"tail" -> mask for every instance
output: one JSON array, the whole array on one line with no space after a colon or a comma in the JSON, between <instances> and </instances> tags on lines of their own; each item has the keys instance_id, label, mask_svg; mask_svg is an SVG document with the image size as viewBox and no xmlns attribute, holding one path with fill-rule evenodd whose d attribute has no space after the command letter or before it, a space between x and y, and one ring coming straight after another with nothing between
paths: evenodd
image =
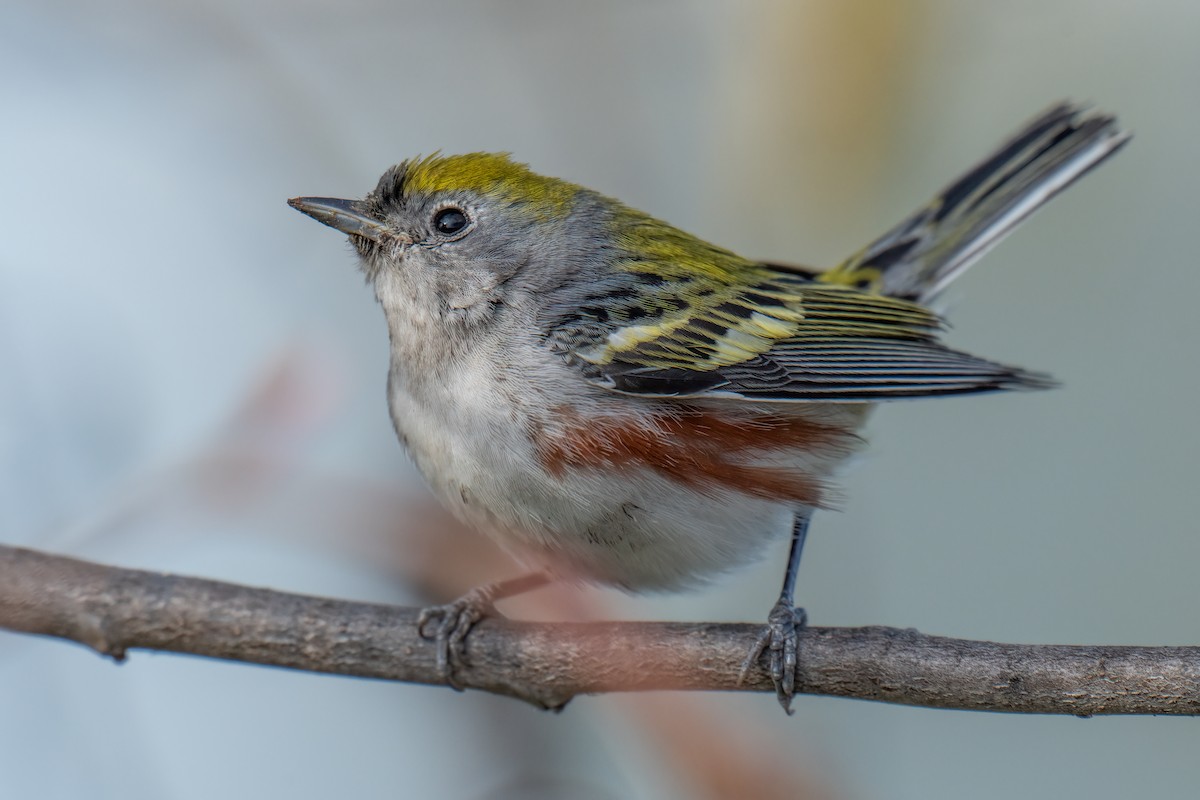
<instances>
[{"instance_id":1,"label":"tail","mask_svg":"<svg viewBox=\"0 0 1200 800\"><path fill-rule=\"evenodd\" d=\"M1042 205L1122 147L1131 136L1118 128L1116 117L1063 101L1042 114L986 159L943 190L930 203L844 263L821 275L821 280L870 288L883 294L926 304Z\"/></svg>"}]
</instances>

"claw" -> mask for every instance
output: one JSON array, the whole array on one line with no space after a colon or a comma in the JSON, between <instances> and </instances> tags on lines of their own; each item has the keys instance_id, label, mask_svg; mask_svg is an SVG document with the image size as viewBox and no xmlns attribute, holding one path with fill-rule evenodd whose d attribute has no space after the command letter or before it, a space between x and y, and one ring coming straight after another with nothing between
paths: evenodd
<instances>
[{"instance_id":1,"label":"claw","mask_svg":"<svg viewBox=\"0 0 1200 800\"><path fill-rule=\"evenodd\" d=\"M775 685L777 698L786 713L793 714L791 705L795 692L795 680L798 661L798 632L805 627L807 619L805 609L792 607L781 599L771 610L764 630L743 662L738 683L744 682L752 668L764 655L768 653L767 665Z\"/></svg>"},{"instance_id":2,"label":"claw","mask_svg":"<svg viewBox=\"0 0 1200 800\"><path fill-rule=\"evenodd\" d=\"M418 632L421 637L435 641L437 646L437 668L446 683L456 690L463 691L454 676L455 668L469 666L466 654L466 639L473 627L485 617L496 614L490 593L481 588L474 590L446 605L427 607L420 612L417 623ZM437 623L432 631L428 630L431 623Z\"/></svg>"}]
</instances>

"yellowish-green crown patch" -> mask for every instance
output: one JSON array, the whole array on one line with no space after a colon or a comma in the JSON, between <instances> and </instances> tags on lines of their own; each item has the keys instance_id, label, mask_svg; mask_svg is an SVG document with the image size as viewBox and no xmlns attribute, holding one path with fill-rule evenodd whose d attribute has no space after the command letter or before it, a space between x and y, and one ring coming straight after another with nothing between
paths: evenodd
<instances>
[{"instance_id":1,"label":"yellowish-green crown patch","mask_svg":"<svg viewBox=\"0 0 1200 800\"><path fill-rule=\"evenodd\" d=\"M572 201L581 188L563 180L534 173L526 165L513 161L507 153L471 153L460 155L444 156L437 154L408 162L405 166L404 186L406 192L433 194L460 191L474 192L493 199L513 204L522 204L541 219L562 217L570 212Z\"/></svg>"}]
</instances>

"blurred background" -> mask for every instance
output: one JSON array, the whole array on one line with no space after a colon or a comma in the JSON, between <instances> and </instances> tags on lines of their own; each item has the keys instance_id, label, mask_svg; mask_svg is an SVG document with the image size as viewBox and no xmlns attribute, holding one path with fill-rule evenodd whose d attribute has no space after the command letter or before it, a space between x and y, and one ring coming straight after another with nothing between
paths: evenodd
<instances>
[{"instance_id":1,"label":"blurred background","mask_svg":"<svg viewBox=\"0 0 1200 800\"><path fill-rule=\"evenodd\" d=\"M12 0L0 6L0 220L0 534L4 541L121 564L365 600L419 604L513 572L498 554L442 517L394 440L385 405L386 329L344 240L285 206L291 195L362 196L389 164L419 153L506 150L540 170L592 186L747 255L828 266L879 234L1050 102L1070 96L1116 111L1137 135L1131 146L1029 223L954 288L952 345L1058 375L1060 391L887 405L872 420L870 453L844 476L845 510L816 519L797 594L815 625L888 624L959 637L1047 643L1184 644L1200 641L1193 492L1198 467L1196 188L1200 178L1199 4L1158 0L779 2L378 2ZM138 652L120 669L75 645L0 633L0 798L330 797L597 798L787 797L866 798L1152 797L1191 792L1200 779L1200 728L1193 719L1021 717L907 708L805 696L787 719L768 695L584 697L556 716L476 693L333 678ZM761 564L690 596L630 598L605 590L542 592L504 606L515 617L762 620L773 601L785 553L784 543Z\"/></svg>"}]
</instances>

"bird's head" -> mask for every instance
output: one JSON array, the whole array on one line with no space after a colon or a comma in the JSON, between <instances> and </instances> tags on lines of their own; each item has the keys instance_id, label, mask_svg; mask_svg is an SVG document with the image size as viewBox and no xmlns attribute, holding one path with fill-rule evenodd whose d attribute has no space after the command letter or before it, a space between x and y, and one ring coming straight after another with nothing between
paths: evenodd
<instances>
[{"instance_id":1,"label":"bird's head","mask_svg":"<svg viewBox=\"0 0 1200 800\"><path fill-rule=\"evenodd\" d=\"M317 220L347 234L386 313L423 315L470 324L486 321L502 306L530 294L555 290L597 254L595 231L603 225L604 199L569 182L537 174L503 154L477 153L420 158L402 162L385 172L375 189L360 201L307 196L293 199L288 204Z\"/></svg>"}]
</instances>

